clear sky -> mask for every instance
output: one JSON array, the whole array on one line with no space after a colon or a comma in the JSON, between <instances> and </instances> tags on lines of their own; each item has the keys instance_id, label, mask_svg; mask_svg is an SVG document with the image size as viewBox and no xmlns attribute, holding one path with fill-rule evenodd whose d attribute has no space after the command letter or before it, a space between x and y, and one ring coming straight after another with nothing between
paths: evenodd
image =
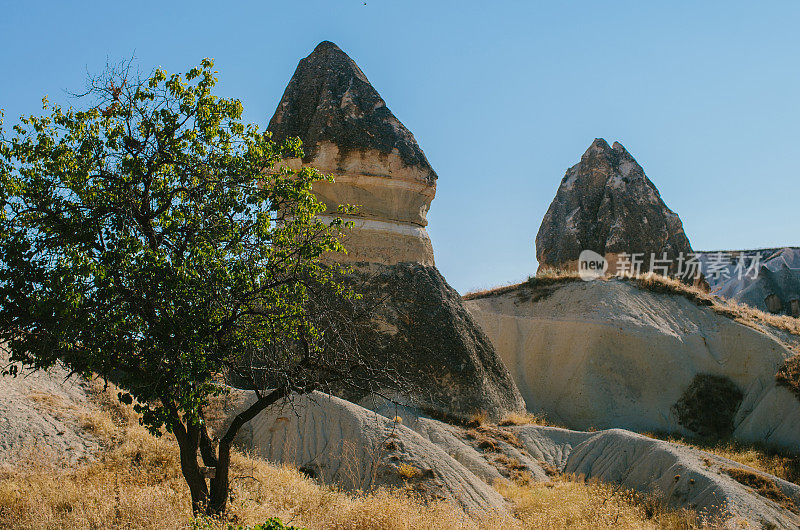
<instances>
[{"instance_id":1,"label":"clear sky","mask_svg":"<svg viewBox=\"0 0 800 530\"><path fill-rule=\"evenodd\" d=\"M202 1L76 2L3 0L0 18L0 108L5 109L7 125L22 113L39 113L43 94L60 103L68 102L67 92L83 88L87 72L99 72L105 63L134 55L145 71L157 66L181 72L212 56L220 73L220 93L242 99L248 120L266 126L298 61L323 40L333 40L359 64L392 111L414 134L440 177L429 219L437 266L459 292L521 280L536 271L534 237L566 169L575 163L596 136L622 143L644 168L669 207L679 214L695 250L731 249L800 244L800 166L800 2L620 2L504 2L376 0L212 2Z\"/></svg>"}]
</instances>

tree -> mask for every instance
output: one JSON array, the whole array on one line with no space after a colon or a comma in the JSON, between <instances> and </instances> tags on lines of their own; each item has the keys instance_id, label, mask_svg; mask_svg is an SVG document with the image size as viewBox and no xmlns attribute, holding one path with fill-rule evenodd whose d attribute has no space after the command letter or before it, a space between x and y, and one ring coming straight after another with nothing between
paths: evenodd
<instances>
[{"instance_id":1,"label":"tree","mask_svg":"<svg viewBox=\"0 0 800 530\"><path fill-rule=\"evenodd\" d=\"M329 178L310 168L293 170L283 160L302 157L301 142L294 138L277 146L269 133L242 122L242 103L213 95L216 78L211 59L183 75L157 70L144 78L132 75L130 63L108 68L102 76L92 79L85 96L93 102L84 111L44 104L46 115L23 117L10 137L0 131L0 336L15 363L42 370L61 362L74 373L113 380L122 390L120 400L135 403L143 424L155 435L172 432L179 446L182 473L189 487L194 513L218 514L226 510L231 445L239 428L271 404L295 392L304 393L369 372L368 364L348 344L346 325L326 314L325 304L310 302L314 289L346 300L356 296L336 278L341 271L319 260L325 253L345 251L338 239L344 225L340 218L325 222L317 215L325 209L312 195L312 183ZM256 402L238 415L215 444L204 423L203 409L212 397L226 390L219 377L234 375L256 391ZM204 464L215 471L206 479L198 462L198 450Z\"/></svg>"}]
</instances>

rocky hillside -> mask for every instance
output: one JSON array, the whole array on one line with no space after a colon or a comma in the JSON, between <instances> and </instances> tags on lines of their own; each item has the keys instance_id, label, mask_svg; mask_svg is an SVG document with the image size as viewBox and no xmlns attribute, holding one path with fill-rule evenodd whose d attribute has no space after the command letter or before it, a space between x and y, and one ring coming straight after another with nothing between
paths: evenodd
<instances>
[{"instance_id":1,"label":"rocky hillside","mask_svg":"<svg viewBox=\"0 0 800 530\"><path fill-rule=\"evenodd\" d=\"M496 424L477 419L468 423L447 423L417 415L410 409L396 408L385 416L333 396L315 393L272 405L244 427L236 444L248 454L233 453L230 516L237 524L254 525L276 515L298 527L390 530L406 528L528 529L576 526L583 528L698 528L708 523L737 527L797 528L800 487L765 472L713 454L620 430L581 432L532 424L532 418L513 415ZM115 387L87 386L86 393L71 395L75 386L89 385L78 379L65 382L57 370L27 379L24 395L0 391L0 407L8 411L8 404L38 403L65 393L59 421L72 425L75 433L93 438L94 447L83 461L49 460L43 456L64 449L63 440L31 428L28 434L38 451L15 451L21 442L11 442L13 459L0 460L0 528L207 528L211 530L230 528L229 521L194 521L188 508L189 496L181 474L177 448L171 435L155 438L144 430L131 407L117 403ZM248 392L233 390L206 412L213 433L252 397ZM2 380L15 385L24 380Z\"/></svg>"},{"instance_id":2,"label":"rocky hillside","mask_svg":"<svg viewBox=\"0 0 800 530\"><path fill-rule=\"evenodd\" d=\"M728 251L700 252L700 259L706 271L714 270L713 274L707 274L706 278L714 294L772 313L800 317L800 247L784 247L767 249ZM754 261L757 265L752 272L748 270Z\"/></svg>"},{"instance_id":3,"label":"rocky hillside","mask_svg":"<svg viewBox=\"0 0 800 530\"><path fill-rule=\"evenodd\" d=\"M0 376L0 465L10 464L34 454L37 459L63 464L73 464L92 458L99 447L96 437L82 427L82 419L93 412L96 408L88 397L90 384L78 378L68 379L68 371L57 366L48 372L24 372L16 378ZM0 352L0 369L6 366L9 356L4 352Z\"/></svg>"},{"instance_id":4,"label":"rocky hillside","mask_svg":"<svg viewBox=\"0 0 800 530\"><path fill-rule=\"evenodd\" d=\"M800 401L789 389L776 383L776 374L794 353L777 331L747 326L678 294L642 289L633 282L614 279L606 281L576 281L539 285L534 282L479 295L467 301L467 307L488 334L518 384L529 408L574 428L602 428L619 427L638 431L675 432L693 435L725 437L783 447L795 452L800 451Z\"/></svg>"},{"instance_id":5,"label":"rocky hillside","mask_svg":"<svg viewBox=\"0 0 800 530\"><path fill-rule=\"evenodd\" d=\"M655 499L657 503L674 509L687 508L705 515L706 520L729 527L795 528L800 522L796 511L800 501L800 486L718 456L618 429L586 433L507 420L500 425L477 422L468 425L448 424L403 410L386 417L343 400L319 393L274 405L255 418L239 441L245 449L275 462L292 464L322 482L338 484L347 490L359 491L379 486L404 487L432 500L445 500L456 505L475 518L502 518L501 528L524 528L512 515L513 506L494 489L512 481L553 485L564 474L615 484Z\"/></svg>"},{"instance_id":6,"label":"rocky hillside","mask_svg":"<svg viewBox=\"0 0 800 530\"><path fill-rule=\"evenodd\" d=\"M681 253L688 254L692 249L679 217L666 206L654 184L647 177L642 168L621 144L615 142L611 147L604 139L596 139L582 156L580 162L568 169L536 235L536 254L540 270L554 268L575 269L580 252L590 250L608 258L610 273L614 273L618 255L622 253L642 253L645 259L644 270L648 268L650 254L654 252L659 259L666 253L667 259L674 261Z\"/></svg>"}]
</instances>

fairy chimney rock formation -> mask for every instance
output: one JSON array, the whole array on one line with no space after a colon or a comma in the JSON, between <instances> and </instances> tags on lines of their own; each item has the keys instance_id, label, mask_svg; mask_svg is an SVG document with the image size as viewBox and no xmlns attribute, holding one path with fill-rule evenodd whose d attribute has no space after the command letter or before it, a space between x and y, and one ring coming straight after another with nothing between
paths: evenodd
<instances>
[{"instance_id":1,"label":"fairy chimney rock formation","mask_svg":"<svg viewBox=\"0 0 800 530\"><path fill-rule=\"evenodd\" d=\"M610 274L615 272L621 254L643 254L642 273L649 269L651 253L660 260L666 252L668 262L673 264L669 272L674 275L678 257L682 252L685 258L692 250L679 217L665 205L656 187L648 178L641 167L622 145L616 142L611 147L604 139L596 139L582 156L579 163L568 169L544 218L536 238L536 253L540 270L548 268L576 269L580 253L584 250L591 250L607 258Z\"/></svg>"},{"instance_id":2,"label":"fairy chimney rock formation","mask_svg":"<svg viewBox=\"0 0 800 530\"><path fill-rule=\"evenodd\" d=\"M310 165L334 176L335 183L315 183L314 192L328 207L327 215L333 215L341 203L359 206L354 229L343 242L349 253L331 257L354 264L346 280L355 282L362 299L343 302L333 313L344 316L364 359L378 366L388 366L375 381L384 395L394 395L397 382L380 378L401 373L405 390L399 400L419 411L466 419L477 411L485 411L492 419L499 420L505 413L524 409L525 404L516 385L488 339L465 309L459 294L449 286L435 266L431 243L425 229L427 212L435 194L437 176L411 133L391 112L354 61L333 43L321 42L309 56L301 60L268 127L276 141L298 136L304 143L305 158L292 163ZM368 388L333 389L336 394L356 403L374 397ZM320 303L330 305L334 300L323 297Z\"/></svg>"},{"instance_id":3,"label":"fairy chimney rock formation","mask_svg":"<svg viewBox=\"0 0 800 530\"><path fill-rule=\"evenodd\" d=\"M305 158L301 161L335 177L335 183L315 183L314 192L327 207L327 215L335 214L340 203L358 206L358 212L348 220L354 221L355 227L344 241L348 255L336 257L342 261L379 263L389 265L404 262L415 262L425 265L434 265L433 249L425 228L427 212L435 195L437 176L411 133L392 113L355 62L335 44L326 41L319 44L309 56L301 60L268 127L277 141L296 136L302 139Z\"/></svg>"}]
</instances>

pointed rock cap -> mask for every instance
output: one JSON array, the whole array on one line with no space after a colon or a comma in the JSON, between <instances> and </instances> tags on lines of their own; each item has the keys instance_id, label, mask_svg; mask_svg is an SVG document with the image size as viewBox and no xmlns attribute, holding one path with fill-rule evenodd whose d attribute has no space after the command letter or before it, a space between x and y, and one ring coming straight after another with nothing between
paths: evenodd
<instances>
[{"instance_id":1,"label":"pointed rock cap","mask_svg":"<svg viewBox=\"0 0 800 530\"><path fill-rule=\"evenodd\" d=\"M600 154L612 154L612 149L606 141L602 138L596 138L587 149L582 156L583 158Z\"/></svg>"},{"instance_id":2,"label":"pointed rock cap","mask_svg":"<svg viewBox=\"0 0 800 530\"><path fill-rule=\"evenodd\" d=\"M300 61L268 126L277 141L294 136L300 137L304 144L305 162L313 161L320 144L328 142L337 145L340 159L355 151L377 151L386 155L395 152L405 166L415 168L422 178L432 183L437 176L412 134L392 113L356 63L334 43L323 40L310 55Z\"/></svg>"},{"instance_id":3,"label":"pointed rock cap","mask_svg":"<svg viewBox=\"0 0 800 530\"><path fill-rule=\"evenodd\" d=\"M635 160L633 158L623 145L616 141L610 146L604 138L596 138L581 157L582 161L585 159L599 156L608 158L617 157L627 158L631 160Z\"/></svg>"},{"instance_id":4,"label":"pointed rock cap","mask_svg":"<svg viewBox=\"0 0 800 530\"><path fill-rule=\"evenodd\" d=\"M655 254L660 257L664 253L673 260L682 253L685 257L692 249L679 217L666 206L654 184L646 176L643 169L623 146L616 141L611 147L604 139L596 138L575 166L568 169L543 220L536 238L536 250L540 268L574 268L582 250L591 250L604 256L638 253L648 256Z\"/></svg>"}]
</instances>

